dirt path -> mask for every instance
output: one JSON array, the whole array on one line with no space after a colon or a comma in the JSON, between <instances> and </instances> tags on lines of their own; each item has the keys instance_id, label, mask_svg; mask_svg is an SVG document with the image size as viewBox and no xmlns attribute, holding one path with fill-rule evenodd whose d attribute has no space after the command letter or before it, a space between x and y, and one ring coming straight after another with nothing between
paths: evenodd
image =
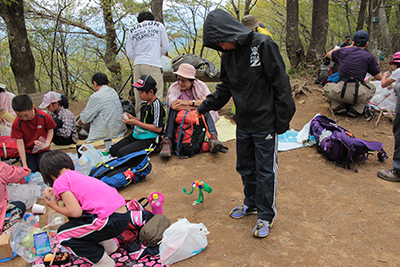
<instances>
[{"instance_id":1,"label":"dirt path","mask_svg":"<svg viewBox=\"0 0 400 267\"><path fill-rule=\"evenodd\" d=\"M173 223L179 218L187 218L191 223L203 222L210 232L208 238L209 246L197 256L173 265L178 266L399 266L400 210L400 188L398 183L387 182L376 177L376 171L381 168L391 168L391 158L383 163L378 161L375 155L371 155L364 165L358 165L359 172L338 167L316 152L316 148L305 148L279 153L279 163L277 205L278 213L274 225L268 238L258 239L252 237L251 232L256 220L256 216L251 216L238 220L231 219L227 214L231 208L242 203L243 197L241 180L235 169L235 140L224 143L230 149L228 154L211 155L209 153L198 155L190 159L180 159L175 155L168 161L163 161L156 155L151 155L153 170L144 182L124 188L120 192L127 199L147 196L154 191L162 192L166 198L164 206L165 213ZM356 137L372 141L382 141L388 156L392 157L394 142L390 119L384 118L378 127L374 128L375 120L368 122L362 117L354 119L338 116L339 124L354 133ZM319 91L313 91L308 97L304 95L296 98L297 110L291 126L295 129L301 129L317 112L332 117ZM181 188L190 186L194 180L204 180L213 188L213 192L205 195L205 201L198 206L191 205L197 196L184 194ZM1 266L25 266L22 258L17 258ZM225 114L229 111L229 107L223 109ZM319 88L311 84L311 88Z\"/></svg>"}]
</instances>

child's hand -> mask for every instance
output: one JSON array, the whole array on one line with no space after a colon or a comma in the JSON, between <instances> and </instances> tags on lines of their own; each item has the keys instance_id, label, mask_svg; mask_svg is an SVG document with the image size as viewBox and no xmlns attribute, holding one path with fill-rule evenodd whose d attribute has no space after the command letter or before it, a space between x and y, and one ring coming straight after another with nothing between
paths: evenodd
<instances>
[{"instance_id":1,"label":"child's hand","mask_svg":"<svg viewBox=\"0 0 400 267\"><path fill-rule=\"evenodd\" d=\"M133 125L135 126L137 124L135 123L139 121L139 119L135 117L128 113L124 113L122 117L123 122L126 124Z\"/></svg>"},{"instance_id":2,"label":"child's hand","mask_svg":"<svg viewBox=\"0 0 400 267\"><path fill-rule=\"evenodd\" d=\"M47 187L44 191L44 198L48 206L53 208L58 205L57 200L54 193L53 188L49 187Z\"/></svg>"},{"instance_id":3,"label":"child's hand","mask_svg":"<svg viewBox=\"0 0 400 267\"><path fill-rule=\"evenodd\" d=\"M31 170L27 167L23 167L23 168L27 173L23 176L25 177L29 177L31 174Z\"/></svg>"},{"instance_id":4,"label":"child's hand","mask_svg":"<svg viewBox=\"0 0 400 267\"><path fill-rule=\"evenodd\" d=\"M46 142L42 142L38 140L35 140L34 143L36 145L38 150L42 150L48 148L49 146L50 145Z\"/></svg>"},{"instance_id":5,"label":"child's hand","mask_svg":"<svg viewBox=\"0 0 400 267\"><path fill-rule=\"evenodd\" d=\"M53 188L49 187L47 187L44 191L44 198L48 200L49 201L51 201L54 196L54 193Z\"/></svg>"}]
</instances>

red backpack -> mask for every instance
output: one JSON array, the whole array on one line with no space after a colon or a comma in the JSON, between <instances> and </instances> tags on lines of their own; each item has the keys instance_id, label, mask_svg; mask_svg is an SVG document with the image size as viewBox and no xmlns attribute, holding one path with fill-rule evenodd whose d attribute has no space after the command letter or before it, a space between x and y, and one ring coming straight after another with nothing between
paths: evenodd
<instances>
[{"instance_id":1,"label":"red backpack","mask_svg":"<svg viewBox=\"0 0 400 267\"><path fill-rule=\"evenodd\" d=\"M15 139L10 137L11 136L0 136L0 157L3 158L7 159L8 158L18 158L19 156L18 150L17 147L17 143Z\"/></svg>"},{"instance_id":2,"label":"red backpack","mask_svg":"<svg viewBox=\"0 0 400 267\"><path fill-rule=\"evenodd\" d=\"M133 199L127 203L128 210L130 214L130 223L122 234L117 237L120 242L126 244L131 243L136 240L139 234L140 229L153 217L152 213L144 208L148 203L143 205L140 203L146 200L146 198L143 198L139 200Z\"/></svg>"}]
</instances>

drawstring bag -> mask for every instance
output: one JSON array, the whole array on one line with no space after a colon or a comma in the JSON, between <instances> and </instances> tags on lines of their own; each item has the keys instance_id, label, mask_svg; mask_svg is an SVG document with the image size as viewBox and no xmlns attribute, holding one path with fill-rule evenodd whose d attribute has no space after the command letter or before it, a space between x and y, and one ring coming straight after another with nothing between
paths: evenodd
<instances>
[{"instance_id":1,"label":"drawstring bag","mask_svg":"<svg viewBox=\"0 0 400 267\"><path fill-rule=\"evenodd\" d=\"M186 219L180 219L165 230L159 249L160 249L160 258L162 264L171 264L185 259L195 255L201 252L208 245L206 235L210 234L207 229L203 223L195 224L190 222Z\"/></svg>"}]
</instances>

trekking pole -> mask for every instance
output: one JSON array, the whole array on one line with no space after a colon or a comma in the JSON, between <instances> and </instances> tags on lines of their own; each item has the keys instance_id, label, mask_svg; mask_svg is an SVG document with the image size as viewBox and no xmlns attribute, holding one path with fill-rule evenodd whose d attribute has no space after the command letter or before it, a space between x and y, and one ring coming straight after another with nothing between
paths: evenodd
<instances>
[{"instance_id":1,"label":"trekking pole","mask_svg":"<svg viewBox=\"0 0 400 267\"><path fill-rule=\"evenodd\" d=\"M123 90L126 85L131 78L132 76L132 74L130 74L130 75L123 86L122 87L118 93L119 96L120 94Z\"/></svg>"}]
</instances>

